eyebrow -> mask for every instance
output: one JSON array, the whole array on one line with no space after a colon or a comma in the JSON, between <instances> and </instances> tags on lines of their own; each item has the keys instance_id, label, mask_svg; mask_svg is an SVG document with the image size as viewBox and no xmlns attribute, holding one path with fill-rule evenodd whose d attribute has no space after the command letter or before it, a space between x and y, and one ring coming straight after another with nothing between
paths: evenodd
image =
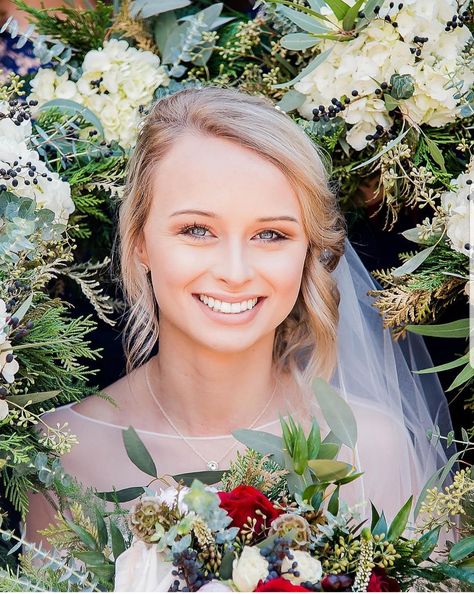
<instances>
[{"instance_id":1,"label":"eyebrow","mask_svg":"<svg viewBox=\"0 0 474 594\"><path fill-rule=\"evenodd\" d=\"M205 216L212 218L220 218L217 214L213 212L193 209L187 209L183 210L176 211L170 215L170 218L182 214L193 214ZM255 219L259 222L282 221L280 220L294 222L299 224L298 220L291 216L285 215L280 216L270 217L262 217Z\"/></svg>"}]
</instances>

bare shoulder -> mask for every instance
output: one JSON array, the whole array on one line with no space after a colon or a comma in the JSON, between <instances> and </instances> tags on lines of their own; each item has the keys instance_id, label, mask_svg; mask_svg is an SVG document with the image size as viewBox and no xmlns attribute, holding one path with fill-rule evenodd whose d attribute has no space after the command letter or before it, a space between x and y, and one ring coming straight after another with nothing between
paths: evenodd
<instances>
[{"instance_id":1,"label":"bare shoulder","mask_svg":"<svg viewBox=\"0 0 474 594\"><path fill-rule=\"evenodd\" d=\"M79 402L73 405L74 411L91 418L114 424L124 424L129 416L129 412L133 403L132 401L139 375L136 370L120 378L108 386L102 389L99 394L92 395L85 398Z\"/></svg>"}]
</instances>

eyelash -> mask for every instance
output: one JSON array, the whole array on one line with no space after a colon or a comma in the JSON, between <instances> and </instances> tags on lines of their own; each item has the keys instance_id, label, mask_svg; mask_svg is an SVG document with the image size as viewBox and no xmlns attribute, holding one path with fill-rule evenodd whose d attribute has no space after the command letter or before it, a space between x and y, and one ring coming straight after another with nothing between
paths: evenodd
<instances>
[{"instance_id":1,"label":"eyelash","mask_svg":"<svg viewBox=\"0 0 474 594\"><path fill-rule=\"evenodd\" d=\"M195 228L200 228L210 231L210 227L204 224L199 224L195 223L191 225L185 225L180 229L179 233L187 236L199 241L206 238L205 236L198 236L188 232L189 230ZM258 235L267 231L270 231L278 236L273 239L261 239L262 242L267 243L271 243L281 241L287 239L287 236L279 232L274 230L269 229L261 232Z\"/></svg>"}]
</instances>

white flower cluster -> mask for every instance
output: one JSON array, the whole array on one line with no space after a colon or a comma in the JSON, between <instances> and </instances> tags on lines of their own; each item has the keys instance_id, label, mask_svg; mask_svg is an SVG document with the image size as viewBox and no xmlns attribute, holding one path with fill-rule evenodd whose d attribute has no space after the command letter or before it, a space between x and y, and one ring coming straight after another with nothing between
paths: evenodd
<instances>
[{"instance_id":1,"label":"white flower cluster","mask_svg":"<svg viewBox=\"0 0 474 594\"><path fill-rule=\"evenodd\" d=\"M34 199L39 208L45 208L55 212L55 223L66 224L70 215L74 210L74 204L71 198L71 192L69 184L61 180L58 174L50 171L40 159L39 154L27 145L32 132L30 120L22 121L19 125L10 116L10 108L4 100L0 105L0 113L5 115L0 120L0 187L16 195Z\"/></svg>"},{"instance_id":2,"label":"white flower cluster","mask_svg":"<svg viewBox=\"0 0 474 594\"><path fill-rule=\"evenodd\" d=\"M473 159L468 170L450 182L454 191L444 192L441 196L441 205L447 217L446 224L446 232L451 242L453 249L470 257L474 256L474 232L470 221L474 221L474 159Z\"/></svg>"},{"instance_id":3,"label":"white flower cluster","mask_svg":"<svg viewBox=\"0 0 474 594\"><path fill-rule=\"evenodd\" d=\"M351 125L346 138L348 143L357 150L365 148L369 141L366 137L374 134L376 126L382 126L384 130L391 127L392 119L379 90L379 84L389 83L393 74L410 75L414 81L414 91L411 97L400 100L400 109L407 118L416 123L439 127L455 120L459 112L457 93L467 91L474 82L474 68L461 58L461 53L472 36L466 26L446 29L447 23L457 11L457 2L453 0L405 0L398 9L399 3L380 2L381 11L357 37L347 42L324 40L317 46L323 51L332 50L324 62L295 84L294 88L306 96L305 102L299 109L302 116L308 119L313 117L312 110L320 105L329 106L333 97L339 100L345 95L352 100L338 115ZM359 93L356 97L350 95L354 89ZM384 20L387 14L392 22Z\"/></svg>"},{"instance_id":4,"label":"white flower cluster","mask_svg":"<svg viewBox=\"0 0 474 594\"><path fill-rule=\"evenodd\" d=\"M166 69L160 65L160 58L151 52L139 50L129 46L125 40L112 39L104 43L103 48L89 51L86 55L82 67L82 74L76 82L70 80L67 72L59 76L51 69L40 69L31 83L33 91L29 98L37 100L40 105L57 98L72 100L87 107L100 119L104 129L105 137L108 142L115 140L122 146L126 148L132 147L136 141L140 118L139 107L148 105L152 100L154 91L160 86L168 86L169 79Z\"/></svg>"}]
</instances>

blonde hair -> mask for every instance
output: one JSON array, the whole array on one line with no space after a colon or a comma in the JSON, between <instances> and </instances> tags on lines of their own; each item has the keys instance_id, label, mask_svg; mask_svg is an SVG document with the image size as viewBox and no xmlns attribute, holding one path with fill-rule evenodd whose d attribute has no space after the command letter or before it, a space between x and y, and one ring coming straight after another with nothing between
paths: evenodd
<instances>
[{"instance_id":1,"label":"blonde hair","mask_svg":"<svg viewBox=\"0 0 474 594\"><path fill-rule=\"evenodd\" d=\"M124 346L127 359L127 372L144 363L151 353L159 334L158 309L149 277L139 262L136 249L149 212L152 198L152 172L179 138L189 132L228 139L254 151L280 169L294 188L300 203L304 229L309 242L298 298L290 314L276 329L273 348L273 361L278 370L291 373L301 388L307 388L313 378L319 376L329 379L336 365L339 292L330 272L335 268L344 251L345 223L336 200L328 185L328 174L317 149L302 129L283 112L275 108L270 99L248 95L235 89L209 86L202 88L186 89L160 99L151 109L140 130L136 147L129 162L126 188L119 212L120 266L124 294L130 307L124 334Z\"/></svg>"}]
</instances>

